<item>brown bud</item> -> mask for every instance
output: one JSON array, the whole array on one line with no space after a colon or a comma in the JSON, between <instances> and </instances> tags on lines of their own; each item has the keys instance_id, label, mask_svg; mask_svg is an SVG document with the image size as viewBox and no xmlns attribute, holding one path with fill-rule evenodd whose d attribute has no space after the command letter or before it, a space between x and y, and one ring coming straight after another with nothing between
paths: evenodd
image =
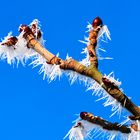
<instances>
[{"instance_id":1,"label":"brown bud","mask_svg":"<svg viewBox=\"0 0 140 140\"><path fill-rule=\"evenodd\" d=\"M11 41L14 46L16 44L18 40L17 37L13 37L15 36L8 38L8 41Z\"/></svg>"},{"instance_id":2,"label":"brown bud","mask_svg":"<svg viewBox=\"0 0 140 140\"><path fill-rule=\"evenodd\" d=\"M42 35L41 31L39 30L38 29L37 38L38 39L40 39Z\"/></svg>"},{"instance_id":3,"label":"brown bud","mask_svg":"<svg viewBox=\"0 0 140 140\"><path fill-rule=\"evenodd\" d=\"M93 21L92 24L93 28L97 28L98 26L102 26L103 24L103 23L100 17L96 17Z\"/></svg>"},{"instance_id":4,"label":"brown bud","mask_svg":"<svg viewBox=\"0 0 140 140\"><path fill-rule=\"evenodd\" d=\"M12 36L13 37L9 37L6 42L5 42L0 45L13 46L17 43L18 39L16 37Z\"/></svg>"},{"instance_id":5,"label":"brown bud","mask_svg":"<svg viewBox=\"0 0 140 140\"><path fill-rule=\"evenodd\" d=\"M26 25L22 25L19 27L19 31L22 32L24 29L24 31L27 30L28 26Z\"/></svg>"},{"instance_id":6,"label":"brown bud","mask_svg":"<svg viewBox=\"0 0 140 140\"><path fill-rule=\"evenodd\" d=\"M31 27L32 29L36 29L36 27L37 29L36 24L32 24Z\"/></svg>"},{"instance_id":7,"label":"brown bud","mask_svg":"<svg viewBox=\"0 0 140 140\"><path fill-rule=\"evenodd\" d=\"M81 118L84 119L86 118L84 117L86 117L88 113L86 112L81 112L80 115Z\"/></svg>"},{"instance_id":8,"label":"brown bud","mask_svg":"<svg viewBox=\"0 0 140 140\"><path fill-rule=\"evenodd\" d=\"M78 122L76 126L73 127L75 128L80 126L81 128L82 124L81 122Z\"/></svg>"},{"instance_id":9,"label":"brown bud","mask_svg":"<svg viewBox=\"0 0 140 140\"><path fill-rule=\"evenodd\" d=\"M131 128L136 131L138 131L138 126L135 124L131 124Z\"/></svg>"}]
</instances>

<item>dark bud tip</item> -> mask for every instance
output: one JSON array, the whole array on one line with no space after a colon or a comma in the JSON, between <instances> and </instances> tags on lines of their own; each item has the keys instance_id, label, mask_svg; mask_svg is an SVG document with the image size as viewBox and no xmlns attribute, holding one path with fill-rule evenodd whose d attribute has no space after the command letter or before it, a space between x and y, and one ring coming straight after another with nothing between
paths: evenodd
<instances>
[{"instance_id":1,"label":"dark bud tip","mask_svg":"<svg viewBox=\"0 0 140 140\"><path fill-rule=\"evenodd\" d=\"M19 28L19 30L20 32L25 31L26 32L27 31L29 27L26 25L21 25Z\"/></svg>"},{"instance_id":2,"label":"dark bud tip","mask_svg":"<svg viewBox=\"0 0 140 140\"><path fill-rule=\"evenodd\" d=\"M140 120L140 116L130 116L128 117L132 120Z\"/></svg>"},{"instance_id":3,"label":"dark bud tip","mask_svg":"<svg viewBox=\"0 0 140 140\"><path fill-rule=\"evenodd\" d=\"M41 31L39 30L37 35L37 39L40 39L42 35Z\"/></svg>"},{"instance_id":4,"label":"dark bud tip","mask_svg":"<svg viewBox=\"0 0 140 140\"><path fill-rule=\"evenodd\" d=\"M75 128L83 126L82 125L81 121L80 123L79 121L76 126L73 127Z\"/></svg>"},{"instance_id":5,"label":"dark bud tip","mask_svg":"<svg viewBox=\"0 0 140 140\"><path fill-rule=\"evenodd\" d=\"M81 112L80 115L81 118L84 119L85 119L85 118L88 113L86 112Z\"/></svg>"},{"instance_id":6,"label":"dark bud tip","mask_svg":"<svg viewBox=\"0 0 140 140\"><path fill-rule=\"evenodd\" d=\"M100 17L97 17L93 20L92 24L93 28L97 28L99 26L103 26L103 23Z\"/></svg>"},{"instance_id":7,"label":"dark bud tip","mask_svg":"<svg viewBox=\"0 0 140 140\"><path fill-rule=\"evenodd\" d=\"M14 46L16 44L18 40L17 37L13 37L15 36L8 38L8 41L11 41Z\"/></svg>"}]
</instances>

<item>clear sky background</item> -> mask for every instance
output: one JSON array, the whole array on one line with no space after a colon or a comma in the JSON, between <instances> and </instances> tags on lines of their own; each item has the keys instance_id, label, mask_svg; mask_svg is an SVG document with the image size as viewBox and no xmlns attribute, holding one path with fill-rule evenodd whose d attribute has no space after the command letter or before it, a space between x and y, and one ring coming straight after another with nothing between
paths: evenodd
<instances>
[{"instance_id":1,"label":"clear sky background","mask_svg":"<svg viewBox=\"0 0 140 140\"><path fill-rule=\"evenodd\" d=\"M0 24L0 38L6 36L9 31L13 31L13 34L18 35L18 28L21 23L28 24L35 18L39 19L41 21L42 29L44 33L44 37L47 41L45 47L55 54L59 52L61 58L65 58L67 53L74 58L80 61L84 56L80 53L85 46L77 41L83 39L85 34L87 21L91 22L96 16L100 16L110 29L112 41L107 44L101 44L108 51L101 56L109 56L115 58L112 60L104 60L99 62L100 70L104 73L108 74L114 70L117 79L118 77L122 82L122 87L127 95L138 105L140 105L139 82L140 77L139 73L140 69L139 65L140 57L139 37L140 27L139 29L140 21L140 2L137 0L120 0L116 1L110 0L78 0L66 0L38 0L40 1L26 0L22 1L16 0L8 0L4 1L1 1L0 16L1 21ZM20 65L18 68L8 65L6 61L0 61L0 140L61 140L72 126L72 121L77 118L74 114L80 113L82 111L88 111L113 121L119 121L117 116L110 118L109 117L111 113L110 107L104 108L102 104L104 102L94 102L98 98L91 95L91 91L85 92L86 88L77 82L70 86L67 76L62 76L60 81L57 80L49 84L46 80L42 81L42 75L38 74L39 67L33 70L31 66L24 66Z\"/></svg>"}]
</instances>

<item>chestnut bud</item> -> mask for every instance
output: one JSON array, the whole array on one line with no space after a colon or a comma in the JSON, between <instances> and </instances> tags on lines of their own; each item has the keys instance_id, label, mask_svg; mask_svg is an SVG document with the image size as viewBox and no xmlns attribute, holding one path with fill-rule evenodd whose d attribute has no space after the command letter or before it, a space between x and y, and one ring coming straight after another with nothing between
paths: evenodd
<instances>
[{"instance_id":1,"label":"chestnut bud","mask_svg":"<svg viewBox=\"0 0 140 140\"><path fill-rule=\"evenodd\" d=\"M21 25L19 28L20 33L21 32L23 31L27 32L31 30L27 25Z\"/></svg>"},{"instance_id":2,"label":"chestnut bud","mask_svg":"<svg viewBox=\"0 0 140 140\"><path fill-rule=\"evenodd\" d=\"M96 17L93 21L92 23L92 27L95 28L97 28L99 26L103 26L103 23L100 17Z\"/></svg>"},{"instance_id":3,"label":"chestnut bud","mask_svg":"<svg viewBox=\"0 0 140 140\"><path fill-rule=\"evenodd\" d=\"M6 42L1 43L1 45L12 46L14 46L17 42L18 41L17 37L12 36L10 37L6 40Z\"/></svg>"},{"instance_id":4,"label":"chestnut bud","mask_svg":"<svg viewBox=\"0 0 140 140\"><path fill-rule=\"evenodd\" d=\"M84 119L86 118L84 117L86 117L88 113L86 112L81 112L80 115L81 118Z\"/></svg>"},{"instance_id":5,"label":"chestnut bud","mask_svg":"<svg viewBox=\"0 0 140 140\"><path fill-rule=\"evenodd\" d=\"M9 40L14 46L16 44L18 40L17 37L11 36L13 37L8 38L8 42Z\"/></svg>"}]
</instances>

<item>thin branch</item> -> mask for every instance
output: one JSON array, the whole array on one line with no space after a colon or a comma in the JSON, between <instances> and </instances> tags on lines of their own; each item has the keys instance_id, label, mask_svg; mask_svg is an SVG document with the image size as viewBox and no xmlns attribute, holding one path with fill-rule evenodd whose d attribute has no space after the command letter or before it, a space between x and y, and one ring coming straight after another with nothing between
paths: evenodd
<instances>
[{"instance_id":1,"label":"thin branch","mask_svg":"<svg viewBox=\"0 0 140 140\"><path fill-rule=\"evenodd\" d=\"M93 28L90 32L89 35L89 46L88 44L87 48L89 55L90 65L91 67L95 67L98 68L98 59L96 54L96 50L95 49L97 45L98 35L99 32L101 28L103 23L102 24L102 20L98 17L96 17L93 22L92 24Z\"/></svg>"},{"instance_id":2,"label":"thin branch","mask_svg":"<svg viewBox=\"0 0 140 140\"><path fill-rule=\"evenodd\" d=\"M80 116L82 119L94 124L99 125L104 129L109 130L113 130L111 131L115 130L116 131L120 131L122 133L131 133L131 131L130 127L129 127L125 125L119 125L119 123L112 123L101 118L102 117L94 116L93 114L86 112L82 112L81 111Z\"/></svg>"},{"instance_id":3,"label":"thin branch","mask_svg":"<svg viewBox=\"0 0 140 140\"><path fill-rule=\"evenodd\" d=\"M98 138L109 138L107 139L111 140L115 139L118 135L119 136L125 139L136 139L138 136L139 135L138 124L134 123L129 126L125 125L122 125L116 122L114 123L108 121L98 116L94 116L93 114L86 112L81 112L80 115L80 117L76 120L74 125L67 134L64 138L69 137L70 140L76 139L77 140L91 139Z\"/></svg>"}]
</instances>

